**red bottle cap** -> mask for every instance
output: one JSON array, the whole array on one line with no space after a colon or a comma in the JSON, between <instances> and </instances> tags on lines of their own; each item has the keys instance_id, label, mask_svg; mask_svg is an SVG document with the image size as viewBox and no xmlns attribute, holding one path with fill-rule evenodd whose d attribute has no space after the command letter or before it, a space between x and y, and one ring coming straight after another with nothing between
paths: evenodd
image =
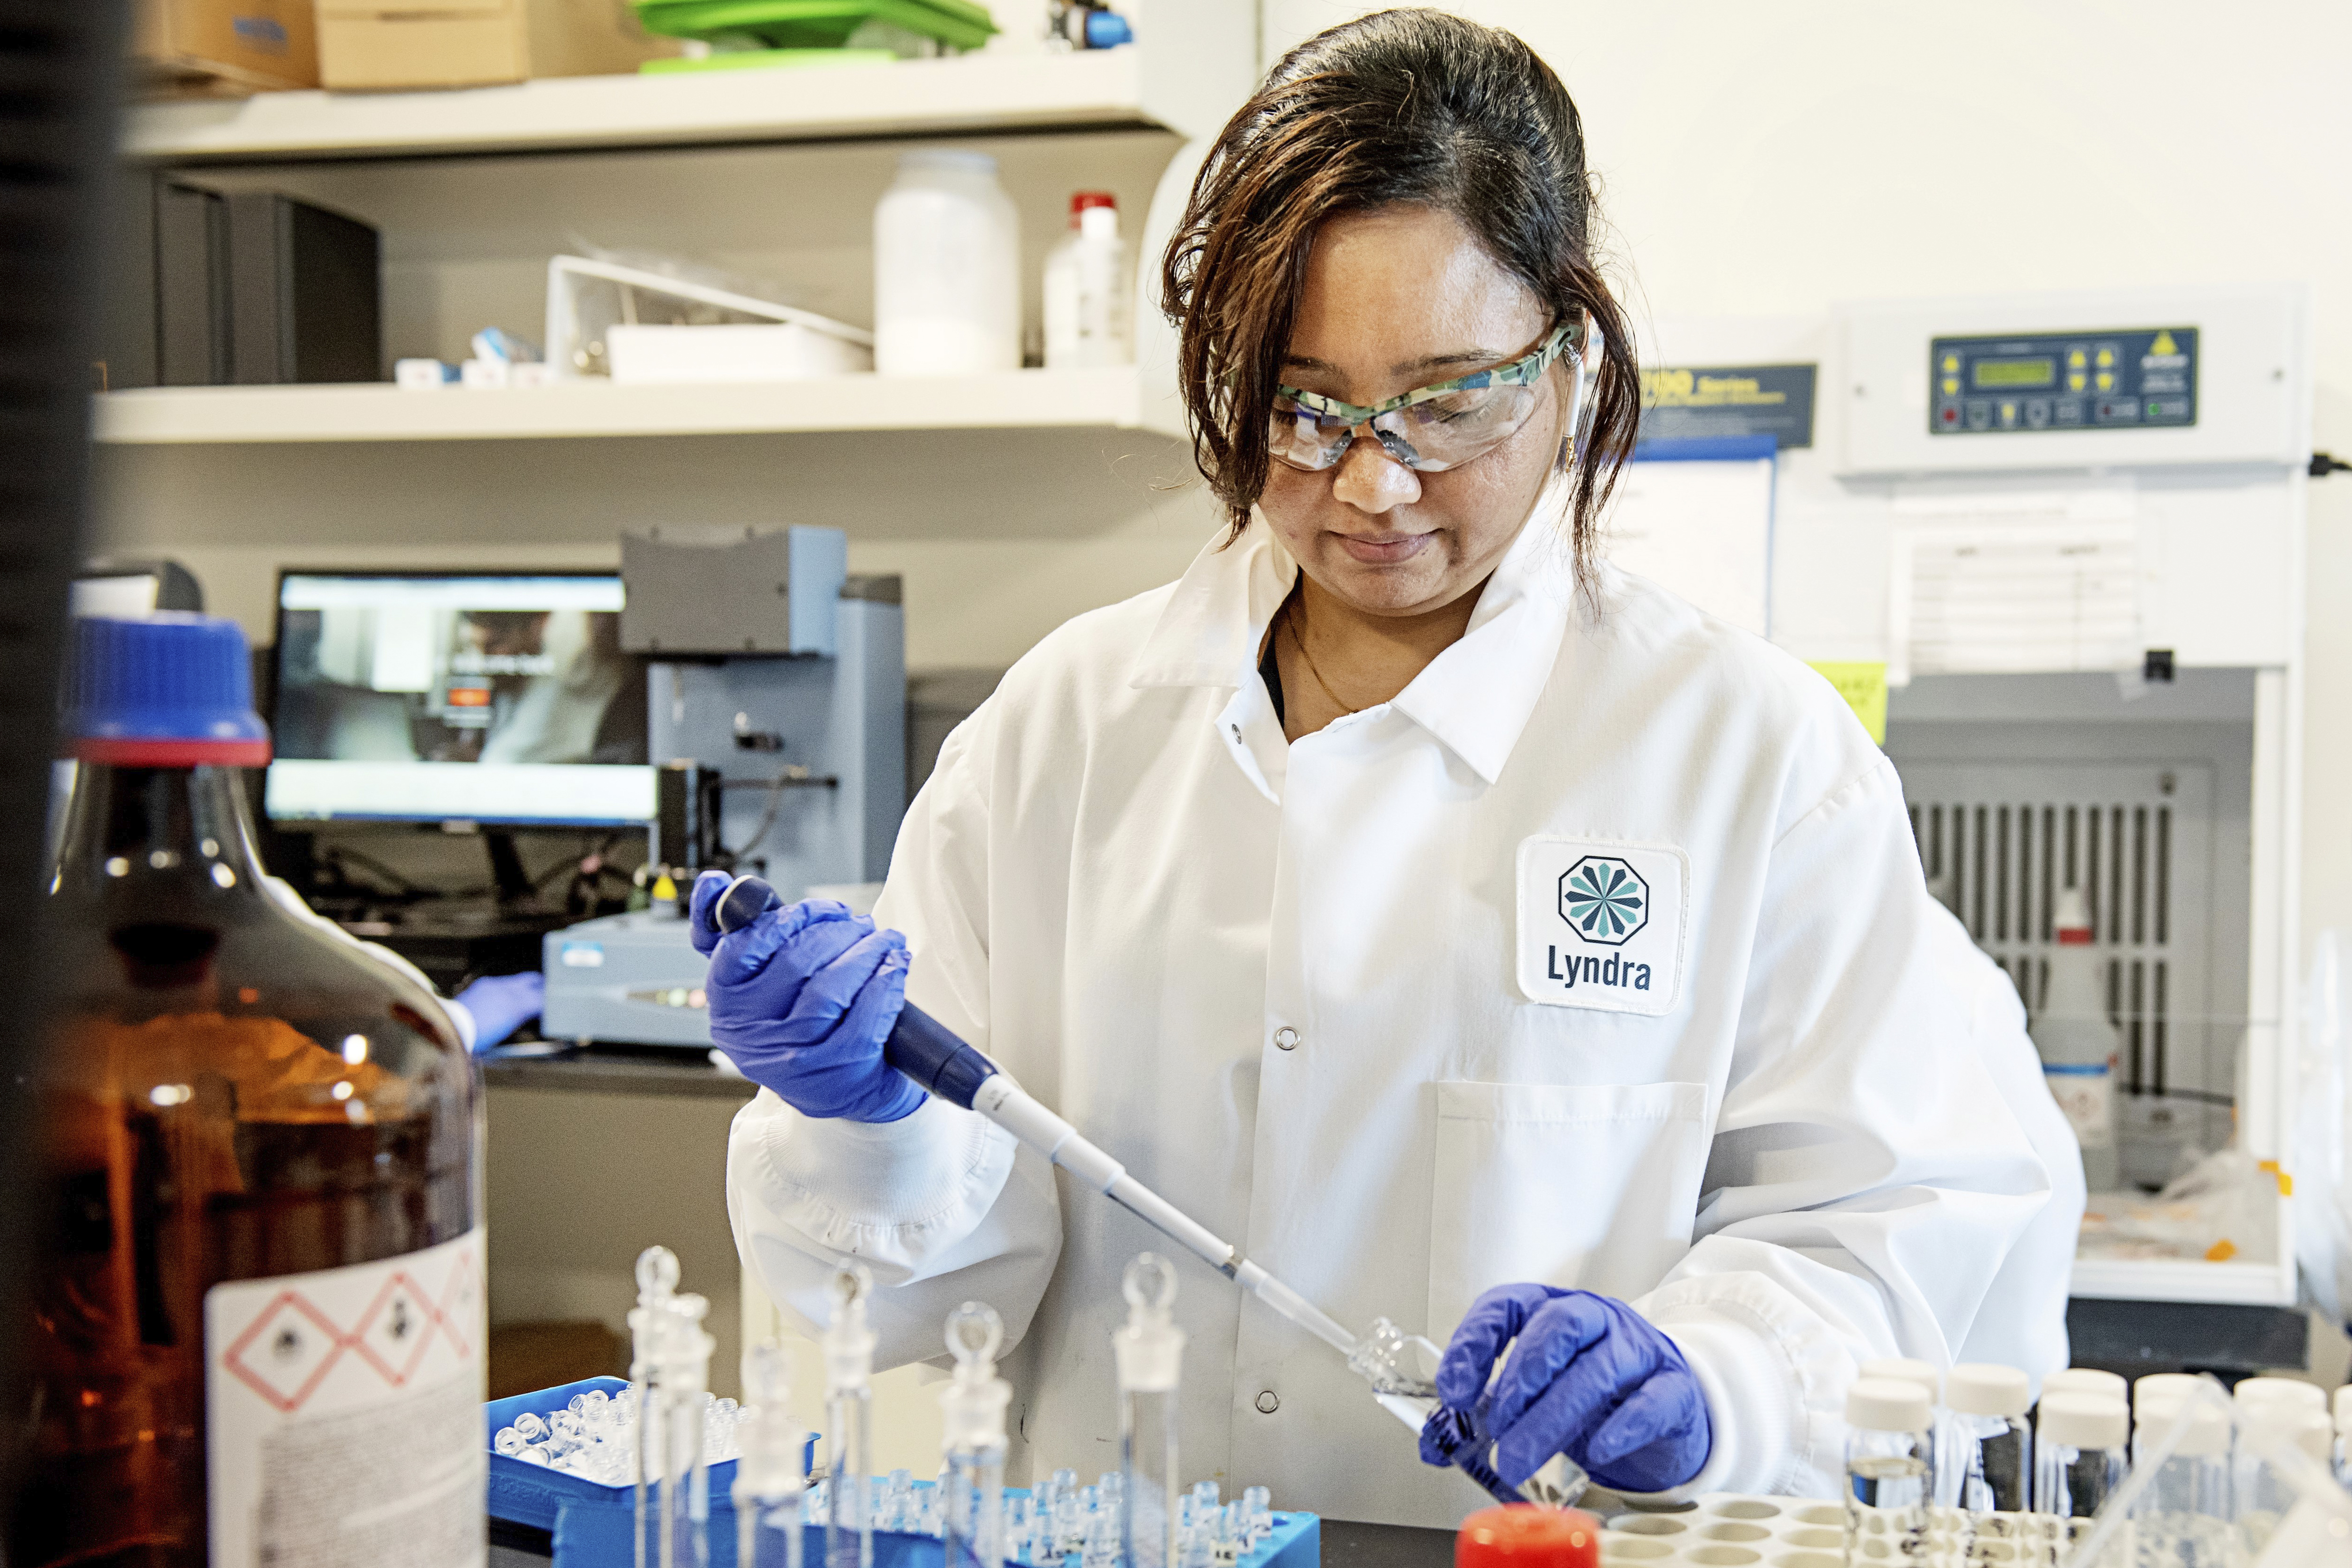
<instances>
[{"instance_id":1,"label":"red bottle cap","mask_svg":"<svg viewBox=\"0 0 2352 1568\"><path fill-rule=\"evenodd\" d=\"M1076 192L1071 199L1070 211L1072 222L1076 223L1083 212L1089 208L1103 207L1117 210L1117 202L1114 194L1099 191Z\"/></svg>"},{"instance_id":2,"label":"red bottle cap","mask_svg":"<svg viewBox=\"0 0 2352 1568\"><path fill-rule=\"evenodd\" d=\"M1577 1510L1553 1510L1525 1503L1486 1508L1466 1517L1456 1537L1454 1568L1596 1568L1600 1563L1601 1522L1595 1516Z\"/></svg>"}]
</instances>

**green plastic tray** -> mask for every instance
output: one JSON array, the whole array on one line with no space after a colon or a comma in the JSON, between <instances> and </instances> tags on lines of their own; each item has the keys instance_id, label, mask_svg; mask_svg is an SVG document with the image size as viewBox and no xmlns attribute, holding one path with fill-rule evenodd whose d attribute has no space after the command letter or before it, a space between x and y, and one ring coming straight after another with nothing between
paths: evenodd
<instances>
[{"instance_id":1,"label":"green plastic tray","mask_svg":"<svg viewBox=\"0 0 2352 1568\"><path fill-rule=\"evenodd\" d=\"M865 22L884 21L957 48L978 48L997 29L986 7L963 0L636 0L637 16L647 31L665 36L701 38L721 34L751 35L779 50L839 47Z\"/></svg>"}]
</instances>

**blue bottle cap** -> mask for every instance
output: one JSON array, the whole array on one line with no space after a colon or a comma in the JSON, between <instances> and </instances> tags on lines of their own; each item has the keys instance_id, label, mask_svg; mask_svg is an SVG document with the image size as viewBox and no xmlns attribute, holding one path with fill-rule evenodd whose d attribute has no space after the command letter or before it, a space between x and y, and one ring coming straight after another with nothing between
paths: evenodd
<instances>
[{"instance_id":1,"label":"blue bottle cap","mask_svg":"<svg viewBox=\"0 0 2352 1568\"><path fill-rule=\"evenodd\" d=\"M136 766L263 765L270 755L268 731L253 708L250 666L246 637L235 621L183 612L162 612L142 618L80 617L73 622L65 677L61 729L68 750L79 760Z\"/></svg>"}]
</instances>

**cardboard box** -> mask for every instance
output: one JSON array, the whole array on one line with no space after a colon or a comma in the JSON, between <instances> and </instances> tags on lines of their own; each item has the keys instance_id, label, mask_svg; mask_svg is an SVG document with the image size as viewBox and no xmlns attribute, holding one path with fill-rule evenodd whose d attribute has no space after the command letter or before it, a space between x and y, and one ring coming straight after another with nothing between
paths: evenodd
<instances>
[{"instance_id":1,"label":"cardboard box","mask_svg":"<svg viewBox=\"0 0 2352 1568\"><path fill-rule=\"evenodd\" d=\"M245 91L308 88L320 86L319 59L312 0L137 0L132 17L131 52L134 66L151 80L177 85L192 81L218 83L222 90Z\"/></svg>"},{"instance_id":2,"label":"cardboard box","mask_svg":"<svg viewBox=\"0 0 2352 1568\"><path fill-rule=\"evenodd\" d=\"M627 0L316 0L320 75L326 88L348 90L389 90L489 85L541 77L634 73L644 60L678 53L677 40L650 37L639 27Z\"/></svg>"}]
</instances>

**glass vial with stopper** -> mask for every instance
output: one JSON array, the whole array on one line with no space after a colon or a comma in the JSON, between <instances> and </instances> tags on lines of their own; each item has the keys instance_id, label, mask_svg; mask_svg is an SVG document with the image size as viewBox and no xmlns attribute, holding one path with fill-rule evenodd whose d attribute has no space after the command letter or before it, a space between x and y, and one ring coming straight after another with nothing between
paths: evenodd
<instances>
[{"instance_id":1,"label":"glass vial with stopper","mask_svg":"<svg viewBox=\"0 0 2352 1568\"><path fill-rule=\"evenodd\" d=\"M827 1376L826 1419L829 1431L828 1506L825 1521L825 1568L872 1568L874 1555L871 1492L872 1358L877 1340L867 1323L867 1303L872 1289L870 1273L854 1261L836 1272L831 1283L833 1319L820 1340Z\"/></svg>"},{"instance_id":2,"label":"glass vial with stopper","mask_svg":"<svg viewBox=\"0 0 2352 1568\"><path fill-rule=\"evenodd\" d=\"M234 621L167 612L132 619L82 617L69 630L61 734L77 765L44 910L44 964L56 994L11 1131L28 1152L8 1198L37 1255L5 1333L20 1355L10 1436L16 1489L0 1556L16 1568L134 1562L153 1568L260 1561L269 1534L294 1542L331 1535L358 1494L376 1500L419 1553L455 1561L481 1538L482 1433L446 1419L447 1403L479 1400L484 1319L480 1284L478 1075L446 1013L415 970L313 917L259 862L243 776L269 760L269 735L252 705L249 649ZM285 1308L289 1297L340 1324L373 1321L403 1381L330 1378L299 1405L283 1400L339 1332ZM305 1442L301 1424L324 1418L371 1433L365 1445ZM424 1331L423 1301L449 1331Z\"/></svg>"},{"instance_id":3,"label":"glass vial with stopper","mask_svg":"<svg viewBox=\"0 0 2352 1568\"><path fill-rule=\"evenodd\" d=\"M2033 1402L2030 1381L2021 1370L1992 1364L1965 1363L1954 1366L1946 1380L1947 1457L1957 1480L1951 1489L1955 1502L1970 1519L1973 1534L1979 1539L2007 1537L2016 1517L2030 1512L2032 1475L2031 1430L2023 1416Z\"/></svg>"},{"instance_id":4,"label":"glass vial with stopper","mask_svg":"<svg viewBox=\"0 0 2352 1568\"><path fill-rule=\"evenodd\" d=\"M2034 1512L2062 1520L2092 1518L2128 1475L2128 1408L2122 1400L2099 1394L2061 1392L2045 1393L2038 1407L2039 1431L2035 1451Z\"/></svg>"},{"instance_id":5,"label":"glass vial with stopper","mask_svg":"<svg viewBox=\"0 0 2352 1568\"><path fill-rule=\"evenodd\" d=\"M1864 1377L1850 1385L1846 1401L1847 1552L1855 1561L1885 1557L1898 1561L1926 1555L1934 1479L1932 1409L1926 1390L1913 1381Z\"/></svg>"},{"instance_id":6,"label":"glass vial with stopper","mask_svg":"<svg viewBox=\"0 0 2352 1568\"><path fill-rule=\"evenodd\" d=\"M634 1483L634 1553L635 1568L656 1568L662 1558L657 1512L655 1507L660 1456L666 1451L664 1405L661 1396L664 1366L662 1344L668 1321L668 1308L679 1279L678 1260L667 1248L656 1246L645 1248L636 1262L637 1304L627 1316L633 1337L630 1394L637 1428Z\"/></svg>"},{"instance_id":7,"label":"glass vial with stopper","mask_svg":"<svg viewBox=\"0 0 2352 1568\"><path fill-rule=\"evenodd\" d=\"M1146 1251L1131 1261L1124 1272L1122 1289L1129 1309L1127 1324L1112 1335L1119 1394L1121 1546L1127 1568L1177 1568L1177 1502L1181 1490L1178 1464L1178 1405L1181 1355L1187 1338L1171 1319L1178 1279L1168 1259Z\"/></svg>"},{"instance_id":8,"label":"glass vial with stopper","mask_svg":"<svg viewBox=\"0 0 2352 1568\"><path fill-rule=\"evenodd\" d=\"M1000 1568L1007 1554L1002 1489L1007 1442L1005 1420L1012 1393L1009 1384L995 1375L995 1356L1003 1342L1003 1324L995 1310L979 1302L965 1302L948 1317L945 1338L956 1363L949 1384L940 1394L944 1418L940 1527L945 1568Z\"/></svg>"},{"instance_id":9,"label":"glass vial with stopper","mask_svg":"<svg viewBox=\"0 0 2352 1568\"><path fill-rule=\"evenodd\" d=\"M1523 1484L1514 1489L1503 1481L1493 1465L1494 1435L1486 1427L1488 1406L1486 1395L1468 1412L1453 1411L1438 1403L1433 1377L1442 1352L1425 1337L1406 1334L1387 1318L1378 1318L1348 1355L1349 1367L1370 1384L1378 1403L1416 1431L1432 1430L1450 1461L1500 1503L1528 1502L1549 1508L1573 1507L1590 1487L1590 1477L1564 1454L1556 1455Z\"/></svg>"},{"instance_id":10,"label":"glass vial with stopper","mask_svg":"<svg viewBox=\"0 0 2352 1568\"><path fill-rule=\"evenodd\" d=\"M2132 1508L2133 1533L2141 1560L2185 1568L2223 1568L2233 1562L2229 1464L2231 1421L2218 1405L2192 1392L2167 1388L2141 1394L2137 1409L2132 1447L2135 1466L2154 1470ZM2159 1458L2156 1449L2170 1440L2171 1453Z\"/></svg>"},{"instance_id":11,"label":"glass vial with stopper","mask_svg":"<svg viewBox=\"0 0 2352 1568\"><path fill-rule=\"evenodd\" d=\"M741 1378L745 1404L736 1418L740 1457L732 1495L738 1516L738 1568L803 1568L802 1506L804 1489L803 1468L803 1435L790 1413L784 1354L773 1342L748 1348L742 1359Z\"/></svg>"},{"instance_id":12,"label":"glass vial with stopper","mask_svg":"<svg viewBox=\"0 0 2352 1568\"><path fill-rule=\"evenodd\" d=\"M662 1521L660 1568L705 1568L709 1560L708 1536L709 1500L704 1436L704 1410L707 1399L709 1363L716 1341L701 1327L709 1304L701 1295L688 1293L673 1296L667 1304L660 1345L663 1452L658 1511Z\"/></svg>"}]
</instances>

